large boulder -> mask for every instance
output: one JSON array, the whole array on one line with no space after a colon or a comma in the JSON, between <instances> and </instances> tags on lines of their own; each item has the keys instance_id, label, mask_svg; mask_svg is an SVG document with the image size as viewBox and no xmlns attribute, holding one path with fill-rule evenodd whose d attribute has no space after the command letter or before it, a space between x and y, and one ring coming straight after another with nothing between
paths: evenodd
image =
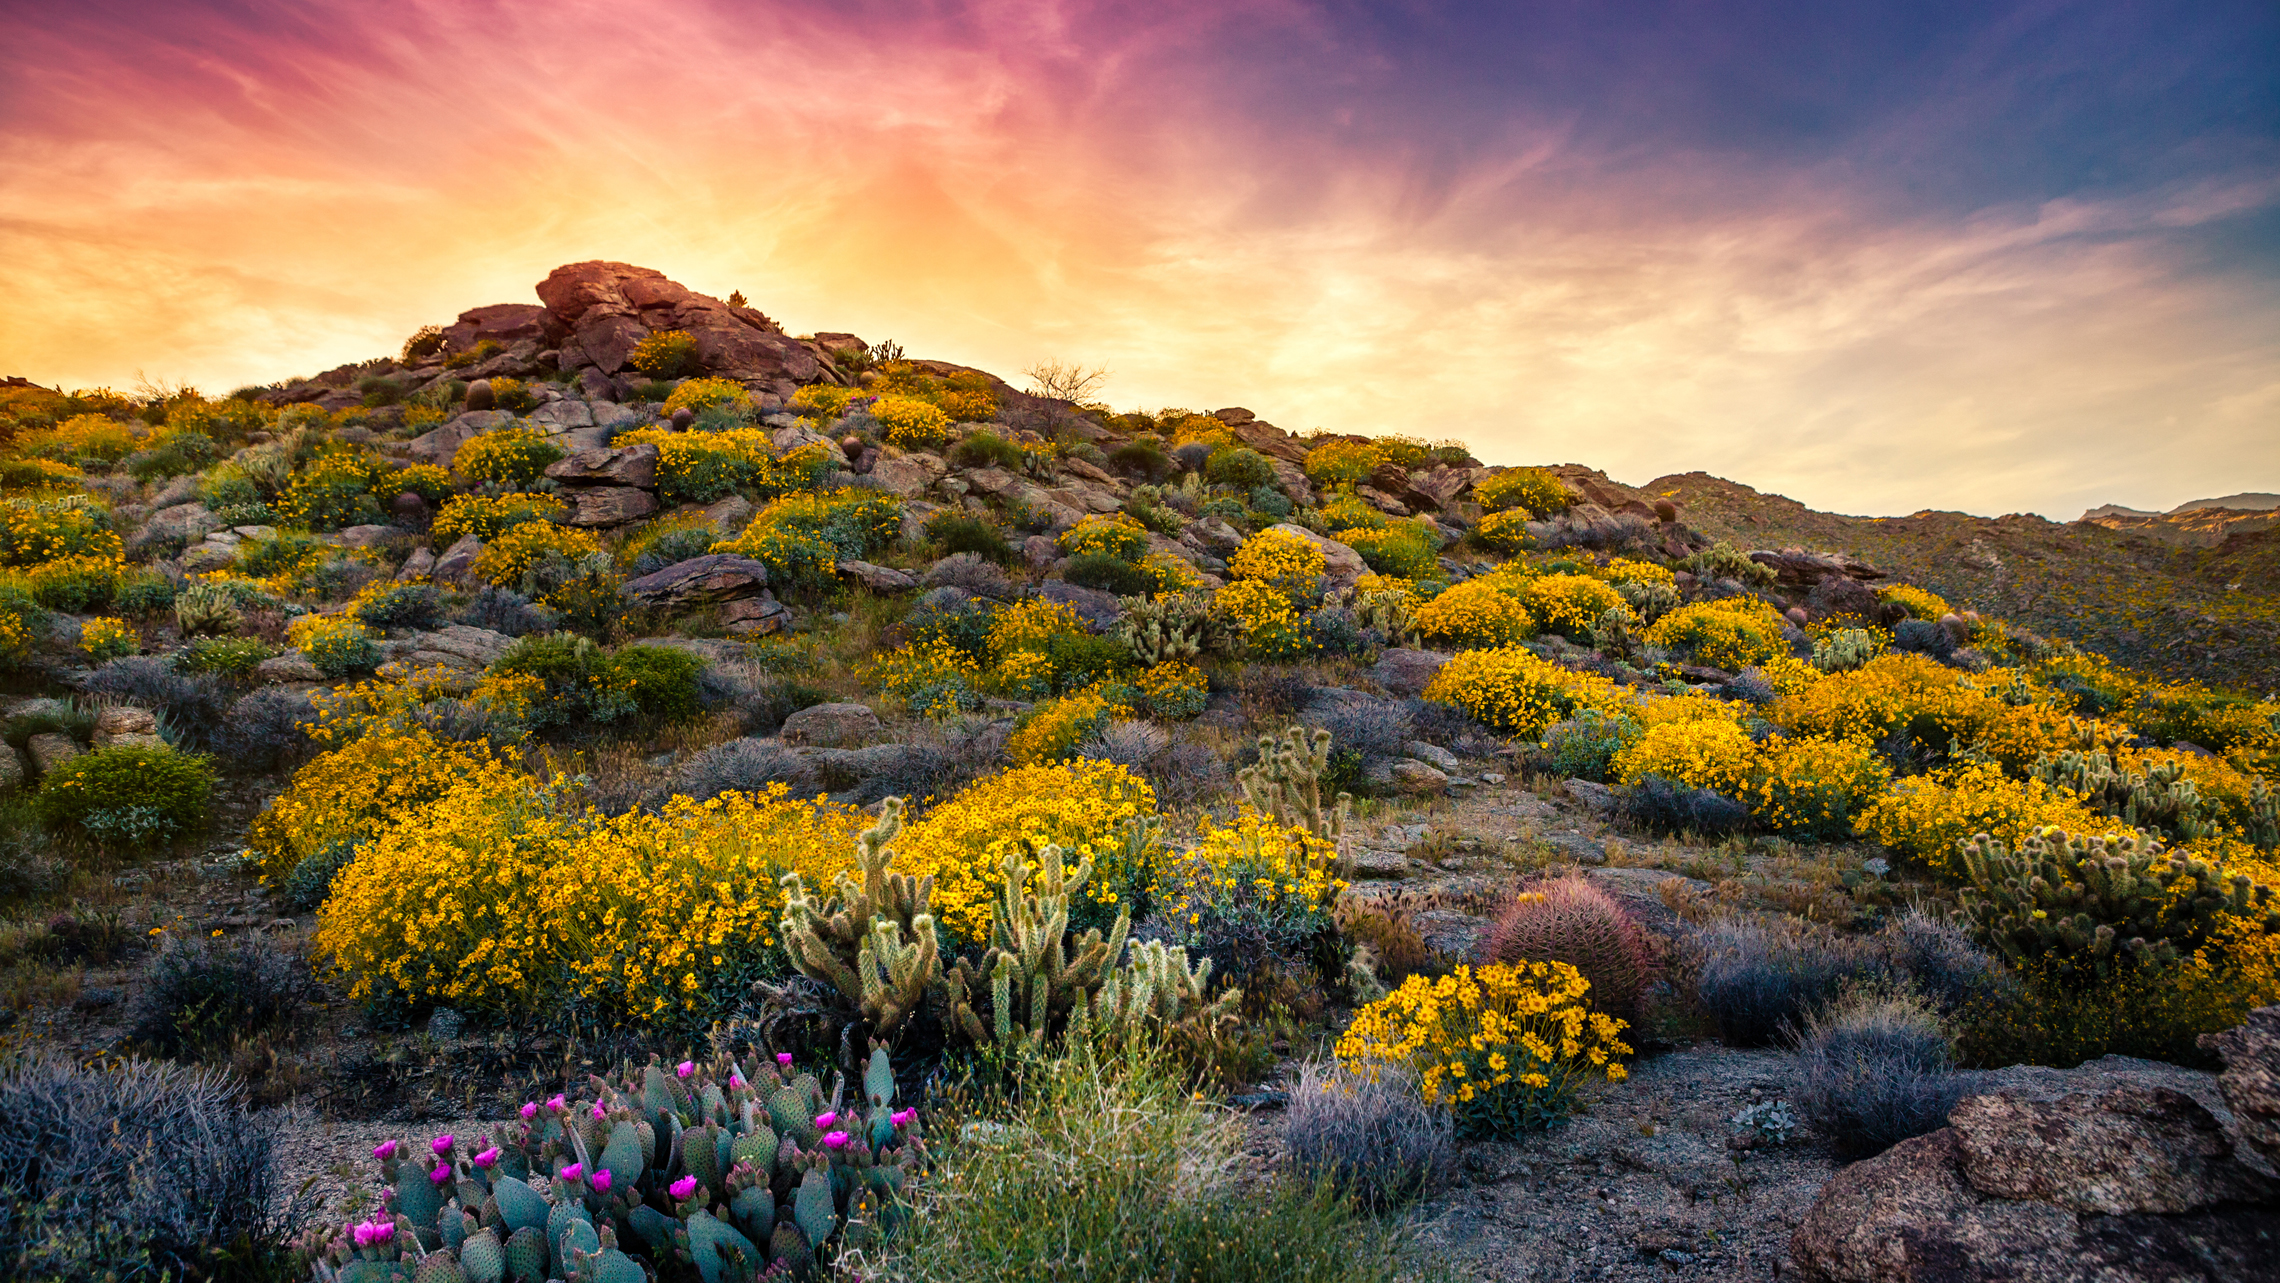
<instances>
[{"instance_id":1,"label":"large boulder","mask_svg":"<svg viewBox=\"0 0 2280 1283\"><path fill-rule=\"evenodd\" d=\"M2269 1006L2252 1011L2242 1025L2219 1034L2202 1036L2202 1046L2221 1055L2226 1066L2218 1081L2224 1100L2235 1116L2242 1145L2264 1159L2266 1168L2280 1168L2280 1006Z\"/></svg>"},{"instance_id":2,"label":"large boulder","mask_svg":"<svg viewBox=\"0 0 2280 1283\"><path fill-rule=\"evenodd\" d=\"M659 506L655 495L649 491L629 486L582 486L564 488L558 493L570 506L567 525L592 528L618 526L654 514Z\"/></svg>"},{"instance_id":3,"label":"large boulder","mask_svg":"<svg viewBox=\"0 0 2280 1283\"><path fill-rule=\"evenodd\" d=\"M732 554L712 553L683 561L630 581L624 587L625 594L648 605L678 606L734 601L761 596L769 580L766 563Z\"/></svg>"},{"instance_id":4,"label":"large boulder","mask_svg":"<svg viewBox=\"0 0 2280 1283\"><path fill-rule=\"evenodd\" d=\"M1388 648L1380 653L1379 659L1370 672L1371 678L1393 695L1412 698L1420 696L1451 657L1446 653L1404 648Z\"/></svg>"},{"instance_id":5,"label":"large boulder","mask_svg":"<svg viewBox=\"0 0 2280 1283\"><path fill-rule=\"evenodd\" d=\"M443 328L444 345L451 350L471 349L485 339L509 346L526 341L547 345L557 342L567 332L553 320L547 308L531 304L494 304L463 311L454 324Z\"/></svg>"},{"instance_id":6,"label":"large boulder","mask_svg":"<svg viewBox=\"0 0 2280 1283\"><path fill-rule=\"evenodd\" d=\"M556 480L579 485L603 484L651 489L656 489L659 449L654 444L639 444L623 447L580 450L548 466L545 475Z\"/></svg>"},{"instance_id":7,"label":"large boulder","mask_svg":"<svg viewBox=\"0 0 2280 1283\"><path fill-rule=\"evenodd\" d=\"M874 710L860 703L825 703L795 711L783 723L780 736L786 744L825 747L851 747L860 745L881 732L882 723Z\"/></svg>"},{"instance_id":8,"label":"large boulder","mask_svg":"<svg viewBox=\"0 0 2280 1283\"><path fill-rule=\"evenodd\" d=\"M1950 1113L1948 1126L1839 1171L1792 1235L1791 1256L1807 1277L1851 1283L1964 1283L1975 1280L2154 1280L2278 1279L2273 1231L2280 1223L2280 1184L2242 1160L2228 1127L2241 1124L2210 1111L2210 1075L2110 1057L2080 1070L1993 1074L2001 1089L1964 1100ZM2053 1093L2042 1080L2055 1075L2080 1089Z\"/></svg>"},{"instance_id":9,"label":"large boulder","mask_svg":"<svg viewBox=\"0 0 2280 1283\"><path fill-rule=\"evenodd\" d=\"M558 360L567 368L592 365L611 375L626 367L635 346L651 333L677 329L692 335L698 365L703 372L749 383L794 384L823 377L815 353L757 311L693 292L654 270L616 262L590 261L559 267L537 286L537 293L555 322L567 332Z\"/></svg>"},{"instance_id":10,"label":"large boulder","mask_svg":"<svg viewBox=\"0 0 2280 1283\"><path fill-rule=\"evenodd\" d=\"M517 421L512 413L499 410L477 410L463 413L411 441L404 449L418 462L447 467L461 445L470 438Z\"/></svg>"}]
</instances>

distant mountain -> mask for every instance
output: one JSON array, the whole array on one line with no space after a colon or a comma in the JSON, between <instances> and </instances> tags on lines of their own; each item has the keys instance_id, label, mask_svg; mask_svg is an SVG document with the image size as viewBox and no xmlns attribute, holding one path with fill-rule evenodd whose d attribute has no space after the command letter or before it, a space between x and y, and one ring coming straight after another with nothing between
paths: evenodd
<instances>
[{"instance_id":1,"label":"distant mountain","mask_svg":"<svg viewBox=\"0 0 2280 1283\"><path fill-rule=\"evenodd\" d=\"M2213 508L2252 511L2270 510L2280 506L2280 494L2257 492L2251 492L2211 499L2195 500L2177 506L2168 511L2173 514L2199 509Z\"/></svg>"}]
</instances>

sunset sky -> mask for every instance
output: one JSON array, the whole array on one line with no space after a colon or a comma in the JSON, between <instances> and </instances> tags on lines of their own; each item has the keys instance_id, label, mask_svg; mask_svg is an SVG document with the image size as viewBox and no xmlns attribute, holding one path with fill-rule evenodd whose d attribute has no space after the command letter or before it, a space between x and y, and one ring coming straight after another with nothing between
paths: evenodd
<instances>
[{"instance_id":1,"label":"sunset sky","mask_svg":"<svg viewBox=\"0 0 2280 1283\"><path fill-rule=\"evenodd\" d=\"M1840 512L2035 511L2063 520L2109 500L2143 508L2280 485L2280 7L2266 0L2147 3L1359 3L987 0L968 4L262 0L0 1L0 255L14 294L0 314L0 372L71 387L183 381L215 392L393 352L412 329L486 302L525 302L554 265L601 257L653 267L702 292L740 291L795 333L841 329L1009 376L1045 357L1108 366L1116 406L1245 406L1281 426L1463 438L1488 462L1585 462L1627 482L1698 468Z\"/></svg>"}]
</instances>

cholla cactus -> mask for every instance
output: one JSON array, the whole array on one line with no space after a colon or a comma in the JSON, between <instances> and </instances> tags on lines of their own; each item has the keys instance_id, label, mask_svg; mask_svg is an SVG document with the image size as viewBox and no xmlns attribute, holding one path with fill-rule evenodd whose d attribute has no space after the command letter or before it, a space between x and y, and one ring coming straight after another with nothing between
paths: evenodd
<instances>
[{"instance_id":1,"label":"cholla cactus","mask_svg":"<svg viewBox=\"0 0 2280 1283\"><path fill-rule=\"evenodd\" d=\"M1341 877L1352 877L1352 856L1347 828L1352 804L1351 794L1341 792L1327 809L1322 801L1321 782L1329 768L1332 734L1326 730L1315 730L1309 738L1305 728L1293 725L1280 741L1270 735L1262 735L1259 742L1259 763L1236 773L1247 804L1258 813L1272 817L1279 824L1298 827L1336 847Z\"/></svg>"},{"instance_id":2,"label":"cholla cactus","mask_svg":"<svg viewBox=\"0 0 2280 1283\"><path fill-rule=\"evenodd\" d=\"M1617 592L1645 625L1652 625L1681 604L1682 597L1674 584L1656 581L1632 580L1613 585Z\"/></svg>"},{"instance_id":3,"label":"cholla cactus","mask_svg":"<svg viewBox=\"0 0 2280 1283\"><path fill-rule=\"evenodd\" d=\"M1970 885L1961 892L1965 912L1981 936L2013 962L2038 961L2054 965L2062 976L2084 979L2110 976L2118 965L2143 960L2165 965L2204 942L2219 917L2248 918L2268 933L2280 932L2280 913L2273 910L2273 891L2238 873L2227 879L2199 857L2176 853L2163 860L2159 840L2136 837L2074 836L2056 830L2023 840L2015 853L1985 833L1959 845ZM2190 894L2176 894L2179 881L2190 879Z\"/></svg>"},{"instance_id":4,"label":"cholla cactus","mask_svg":"<svg viewBox=\"0 0 2280 1283\"><path fill-rule=\"evenodd\" d=\"M1351 608L1355 614L1357 623L1364 631L1376 631L1389 646L1408 647L1417 645L1421 638L1414 608L1414 599L1408 592L1399 590L1357 591L1351 595Z\"/></svg>"},{"instance_id":5,"label":"cholla cactus","mask_svg":"<svg viewBox=\"0 0 2280 1283\"><path fill-rule=\"evenodd\" d=\"M976 1044L1024 1042L1039 1050L1081 1002L1088 1004L1122 957L1130 923L1129 907L1122 908L1107 938L1095 927L1069 947L1067 928L1070 897L1094 872L1091 857L1083 858L1073 872L1065 867L1060 846L1046 845L1033 866L1018 850L1006 855L1005 882L993 921L991 946L977 969L963 958L945 978L952 1025ZM973 1007L985 976L988 980L992 1021L985 1025Z\"/></svg>"},{"instance_id":6,"label":"cholla cactus","mask_svg":"<svg viewBox=\"0 0 2280 1283\"><path fill-rule=\"evenodd\" d=\"M1838 629L1814 641L1811 664L1824 673L1836 673L1860 668L1878 655L1883 648L1876 635L1864 629Z\"/></svg>"},{"instance_id":7,"label":"cholla cactus","mask_svg":"<svg viewBox=\"0 0 2280 1283\"><path fill-rule=\"evenodd\" d=\"M919 1007L942 973L934 922L928 910L934 880L888 872L895 851L889 845L902 826L903 799L888 798L877 823L860 835L857 846L861 884L843 872L836 878L837 894L830 905L819 909L796 872L781 881L787 895L782 927L790 959L802 974L833 987L869 1021L873 1038L891 1040L907 1017Z\"/></svg>"},{"instance_id":8,"label":"cholla cactus","mask_svg":"<svg viewBox=\"0 0 2280 1283\"><path fill-rule=\"evenodd\" d=\"M2199 797L2195 782L2186 777L2183 765L2174 761L2159 763L2143 773L2127 769L2109 751L2067 751L2039 756L2031 775L2050 785L2083 795L2089 805L2131 827L2157 827L2183 841L2197 841L2214 835L2218 827L2207 803Z\"/></svg>"},{"instance_id":9,"label":"cholla cactus","mask_svg":"<svg viewBox=\"0 0 2280 1283\"><path fill-rule=\"evenodd\" d=\"M1229 638L1227 627L1207 594L1193 592L1157 599L1137 598L1126 601L1118 632L1143 665L1150 666L1169 661L1192 661L1210 649L1225 649Z\"/></svg>"},{"instance_id":10,"label":"cholla cactus","mask_svg":"<svg viewBox=\"0 0 2280 1283\"><path fill-rule=\"evenodd\" d=\"M1594 625L1592 632L1594 648L1602 658L1612 660L1635 660L1639 654L1639 645L1634 629L1639 621L1627 605L1617 605L1604 611Z\"/></svg>"},{"instance_id":11,"label":"cholla cactus","mask_svg":"<svg viewBox=\"0 0 2280 1283\"><path fill-rule=\"evenodd\" d=\"M781 1271L805 1273L829 1241L893 1229L927 1160L915 1109L894 1110L895 1080L884 1049L873 1049L858 1101L844 1102L844 1083L827 1099L812 1075L787 1076L789 1056L747 1068L726 1055L592 1079L589 1094L526 1104L495 1145L486 1137L470 1150L446 1134L415 1150L391 1140L375 1151L388 1187L382 1214L306 1243L319 1283L538 1283L636 1283L692 1265L707 1283L749 1283ZM527 1182L534 1172L550 1177L545 1195Z\"/></svg>"}]
</instances>

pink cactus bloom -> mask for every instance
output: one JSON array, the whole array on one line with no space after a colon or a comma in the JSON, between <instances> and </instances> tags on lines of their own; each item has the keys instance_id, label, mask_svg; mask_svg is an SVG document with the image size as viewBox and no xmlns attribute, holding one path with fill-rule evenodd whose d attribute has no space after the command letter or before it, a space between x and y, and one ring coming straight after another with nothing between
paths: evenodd
<instances>
[{"instance_id":1,"label":"pink cactus bloom","mask_svg":"<svg viewBox=\"0 0 2280 1283\"><path fill-rule=\"evenodd\" d=\"M789 1053L778 1053L776 1057L778 1065L789 1067L793 1061L793 1056Z\"/></svg>"},{"instance_id":2,"label":"pink cactus bloom","mask_svg":"<svg viewBox=\"0 0 2280 1283\"><path fill-rule=\"evenodd\" d=\"M676 1073L679 1078L684 1080L693 1076L695 1069L693 1061L683 1061L676 1068Z\"/></svg>"},{"instance_id":3,"label":"pink cactus bloom","mask_svg":"<svg viewBox=\"0 0 2280 1283\"><path fill-rule=\"evenodd\" d=\"M385 1162L393 1158L397 1151L397 1141L389 1140L384 1142L373 1150L373 1154L376 1160Z\"/></svg>"},{"instance_id":4,"label":"pink cactus bloom","mask_svg":"<svg viewBox=\"0 0 2280 1283\"><path fill-rule=\"evenodd\" d=\"M907 1127L916 1120L916 1111L914 1107L891 1113L890 1120L891 1124L896 1127Z\"/></svg>"},{"instance_id":5,"label":"pink cactus bloom","mask_svg":"<svg viewBox=\"0 0 2280 1283\"><path fill-rule=\"evenodd\" d=\"M813 1121L815 1126L820 1129L829 1129L837 1122L837 1112L826 1112L815 1117Z\"/></svg>"},{"instance_id":6,"label":"pink cactus bloom","mask_svg":"<svg viewBox=\"0 0 2280 1283\"><path fill-rule=\"evenodd\" d=\"M746 1081L737 1073L732 1073L730 1080L731 1089L744 1089L747 1085Z\"/></svg>"},{"instance_id":7,"label":"pink cactus bloom","mask_svg":"<svg viewBox=\"0 0 2280 1283\"><path fill-rule=\"evenodd\" d=\"M363 1223L350 1222L346 1227L346 1231L356 1247L361 1248L369 1246L369 1227Z\"/></svg>"},{"instance_id":8,"label":"pink cactus bloom","mask_svg":"<svg viewBox=\"0 0 2280 1283\"><path fill-rule=\"evenodd\" d=\"M606 1118L607 1114L607 1110L601 1102L597 1101L592 1108L591 1115L595 1120L600 1120Z\"/></svg>"},{"instance_id":9,"label":"pink cactus bloom","mask_svg":"<svg viewBox=\"0 0 2280 1283\"><path fill-rule=\"evenodd\" d=\"M549 1109L557 1111L566 1111L567 1103L563 1095L559 1094L546 1103Z\"/></svg>"},{"instance_id":10,"label":"pink cactus bloom","mask_svg":"<svg viewBox=\"0 0 2280 1283\"><path fill-rule=\"evenodd\" d=\"M574 1163L563 1168L560 1174L560 1179L569 1182L578 1182L584 1174L583 1164Z\"/></svg>"},{"instance_id":11,"label":"pink cactus bloom","mask_svg":"<svg viewBox=\"0 0 2280 1283\"><path fill-rule=\"evenodd\" d=\"M488 1169L496 1165L501 1155L499 1147L494 1146L481 1151L474 1156L472 1161L477 1167Z\"/></svg>"},{"instance_id":12,"label":"pink cactus bloom","mask_svg":"<svg viewBox=\"0 0 2280 1283\"><path fill-rule=\"evenodd\" d=\"M440 1157L452 1149L454 1142L454 1136L447 1133L438 1136L431 1143L431 1151Z\"/></svg>"},{"instance_id":13,"label":"pink cactus bloom","mask_svg":"<svg viewBox=\"0 0 2280 1283\"><path fill-rule=\"evenodd\" d=\"M450 1181L453 1175L453 1168L448 1164L440 1164L428 1174L430 1181L439 1186L443 1185Z\"/></svg>"},{"instance_id":14,"label":"pink cactus bloom","mask_svg":"<svg viewBox=\"0 0 2280 1283\"><path fill-rule=\"evenodd\" d=\"M526 1102L520 1108L520 1115L525 1122L534 1121L540 1108L536 1102Z\"/></svg>"},{"instance_id":15,"label":"pink cactus bloom","mask_svg":"<svg viewBox=\"0 0 2280 1283\"><path fill-rule=\"evenodd\" d=\"M607 1193L611 1188L613 1177L612 1172L605 1168L597 1168L593 1173L589 1182L592 1188L598 1193Z\"/></svg>"},{"instance_id":16,"label":"pink cactus bloom","mask_svg":"<svg viewBox=\"0 0 2280 1283\"><path fill-rule=\"evenodd\" d=\"M849 1135L842 1131L831 1131L823 1137L823 1144L830 1149L835 1150L845 1147L849 1142Z\"/></svg>"},{"instance_id":17,"label":"pink cactus bloom","mask_svg":"<svg viewBox=\"0 0 2280 1283\"><path fill-rule=\"evenodd\" d=\"M697 1179L691 1174L673 1182L669 1187L669 1194L677 1201L686 1200L693 1196L697 1188Z\"/></svg>"}]
</instances>

